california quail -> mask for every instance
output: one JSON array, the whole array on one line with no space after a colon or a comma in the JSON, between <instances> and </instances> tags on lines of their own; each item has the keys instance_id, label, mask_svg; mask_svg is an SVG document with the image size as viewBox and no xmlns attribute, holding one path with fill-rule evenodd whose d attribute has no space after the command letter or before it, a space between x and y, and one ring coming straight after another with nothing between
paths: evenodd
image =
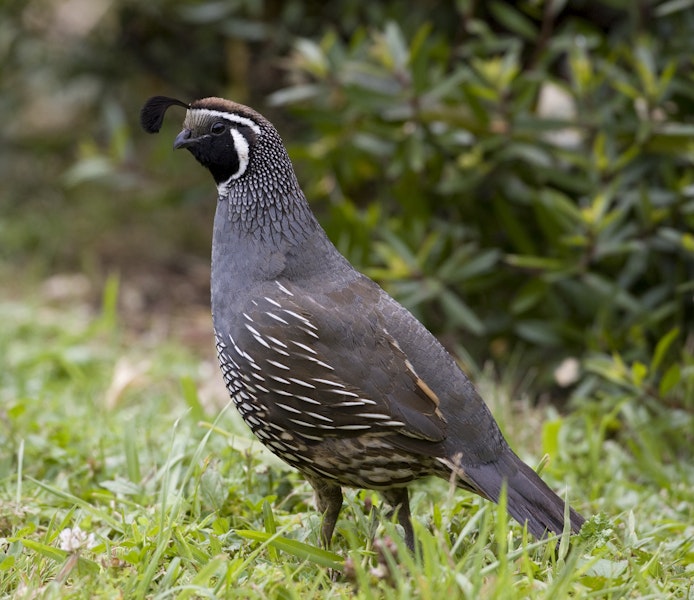
<instances>
[{"instance_id":1,"label":"california quail","mask_svg":"<svg viewBox=\"0 0 694 600\"><path fill-rule=\"evenodd\" d=\"M470 381L431 333L373 281L356 271L331 243L309 208L279 134L270 122L249 107L211 96L189 104L159 95L148 100L141 111L142 128L151 133L159 131L167 108L173 104L187 109L183 129L175 139L174 148L186 148L212 175L219 190L212 247L211 297L216 346L224 379L235 405L254 434L275 454L300 471L315 489L319 510L324 513L320 541L329 545L342 503L342 486L379 490L397 513L408 547L414 547L407 483L430 474L449 479L454 473L457 485L496 502L506 481L508 512L538 538L550 531L561 535L564 525L564 503L509 447L490 412ZM571 508L570 528L577 533L585 519Z\"/></svg>"}]
</instances>

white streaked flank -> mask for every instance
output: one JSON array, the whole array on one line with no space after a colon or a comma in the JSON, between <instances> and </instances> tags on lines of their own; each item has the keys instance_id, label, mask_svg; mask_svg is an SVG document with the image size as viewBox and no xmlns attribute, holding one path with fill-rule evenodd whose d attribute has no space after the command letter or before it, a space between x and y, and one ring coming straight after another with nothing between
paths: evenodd
<instances>
[{"instance_id":1,"label":"white streaked flank","mask_svg":"<svg viewBox=\"0 0 694 600\"><path fill-rule=\"evenodd\" d=\"M366 412L362 413L358 413L354 416L370 419L390 420L391 416L381 413L371 413Z\"/></svg>"},{"instance_id":2,"label":"white streaked flank","mask_svg":"<svg viewBox=\"0 0 694 600\"><path fill-rule=\"evenodd\" d=\"M266 314L270 317L281 323L285 325L289 325L289 322L277 315L271 312L267 311Z\"/></svg>"},{"instance_id":3,"label":"white streaked flank","mask_svg":"<svg viewBox=\"0 0 694 600\"><path fill-rule=\"evenodd\" d=\"M311 347L300 342L295 341L291 340L290 342L295 345L310 353L314 355L315 355L319 354L313 349Z\"/></svg>"},{"instance_id":4,"label":"white streaked flank","mask_svg":"<svg viewBox=\"0 0 694 600\"><path fill-rule=\"evenodd\" d=\"M359 398L359 394L345 390L337 389L332 389L330 390L326 390L329 392L349 397Z\"/></svg>"},{"instance_id":5,"label":"white streaked flank","mask_svg":"<svg viewBox=\"0 0 694 600\"><path fill-rule=\"evenodd\" d=\"M253 336L256 341L260 344L269 349L271 349L270 345L259 335L253 335Z\"/></svg>"},{"instance_id":6,"label":"white streaked flank","mask_svg":"<svg viewBox=\"0 0 694 600\"><path fill-rule=\"evenodd\" d=\"M288 346L280 340L272 336L267 336L267 340L268 339L273 343L283 348L288 348Z\"/></svg>"},{"instance_id":7,"label":"white streaked flank","mask_svg":"<svg viewBox=\"0 0 694 600\"><path fill-rule=\"evenodd\" d=\"M287 397L294 397L294 395L290 392L276 388L272 388L271 392Z\"/></svg>"},{"instance_id":8,"label":"white streaked flank","mask_svg":"<svg viewBox=\"0 0 694 600\"><path fill-rule=\"evenodd\" d=\"M245 327L255 336L260 336L260 333L253 327L249 324L245 324Z\"/></svg>"},{"instance_id":9,"label":"white streaked flank","mask_svg":"<svg viewBox=\"0 0 694 600\"><path fill-rule=\"evenodd\" d=\"M270 359L266 359L266 362L280 369L285 370L290 370L290 367L284 364L274 360Z\"/></svg>"},{"instance_id":10,"label":"white streaked flank","mask_svg":"<svg viewBox=\"0 0 694 600\"><path fill-rule=\"evenodd\" d=\"M296 312L289 309L284 309L283 307L282 311L296 318L301 321L308 326L317 331L317 327L308 319L302 315Z\"/></svg>"},{"instance_id":11,"label":"white streaked flank","mask_svg":"<svg viewBox=\"0 0 694 600\"><path fill-rule=\"evenodd\" d=\"M316 389L316 386L313 385L303 380L297 378L291 377L287 378L292 382L298 385L311 389Z\"/></svg>"},{"instance_id":12,"label":"white streaked flank","mask_svg":"<svg viewBox=\"0 0 694 600\"><path fill-rule=\"evenodd\" d=\"M268 303L272 304L277 307L281 308L281 304L269 297L265 296L264 298Z\"/></svg>"},{"instance_id":13,"label":"white streaked flank","mask_svg":"<svg viewBox=\"0 0 694 600\"><path fill-rule=\"evenodd\" d=\"M289 421L297 425L310 428L316 428L316 425L314 424L299 420L293 419L289 419ZM316 439L320 440L323 438L317 438ZM295 411L298 412L300 411Z\"/></svg>"},{"instance_id":14,"label":"white streaked flank","mask_svg":"<svg viewBox=\"0 0 694 600\"><path fill-rule=\"evenodd\" d=\"M316 364L325 368L329 370L335 370L332 366L314 357L310 356L305 356L305 358Z\"/></svg>"},{"instance_id":15,"label":"white streaked flank","mask_svg":"<svg viewBox=\"0 0 694 600\"><path fill-rule=\"evenodd\" d=\"M331 423L334 421L328 417L325 416L315 412L311 412L307 411L306 414L315 418L326 422Z\"/></svg>"},{"instance_id":16,"label":"white streaked flank","mask_svg":"<svg viewBox=\"0 0 694 600\"><path fill-rule=\"evenodd\" d=\"M321 383L338 388L346 388L346 386L338 382L333 381L321 378L312 378L312 381L314 381L318 383Z\"/></svg>"},{"instance_id":17,"label":"white streaked flank","mask_svg":"<svg viewBox=\"0 0 694 600\"><path fill-rule=\"evenodd\" d=\"M279 281L275 281L275 282L281 291L290 296L293 296L294 294L280 283Z\"/></svg>"},{"instance_id":18,"label":"white streaked flank","mask_svg":"<svg viewBox=\"0 0 694 600\"><path fill-rule=\"evenodd\" d=\"M346 401L334 404L331 405L332 408L344 408L360 406L364 406L364 401L363 403L360 398L360 400L352 401Z\"/></svg>"},{"instance_id":19,"label":"white streaked flank","mask_svg":"<svg viewBox=\"0 0 694 600\"><path fill-rule=\"evenodd\" d=\"M299 327L299 329L303 331L308 335L316 339L320 339L318 335L313 331L310 329L306 327Z\"/></svg>"},{"instance_id":20,"label":"white streaked flank","mask_svg":"<svg viewBox=\"0 0 694 600\"><path fill-rule=\"evenodd\" d=\"M307 403L315 405L319 405L322 403L319 401L303 395L294 395L294 397Z\"/></svg>"}]
</instances>

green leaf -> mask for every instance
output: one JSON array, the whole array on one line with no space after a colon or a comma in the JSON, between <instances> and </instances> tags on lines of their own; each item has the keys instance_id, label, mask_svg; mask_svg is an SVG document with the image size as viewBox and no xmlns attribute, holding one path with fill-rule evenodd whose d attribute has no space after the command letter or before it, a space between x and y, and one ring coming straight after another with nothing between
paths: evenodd
<instances>
[{"instance_id":1,"label":"green leaf","mask_svg":"<svg viewBox=\"0 0 694 600\"><path fill-rule=\"evenodd\" d=\"M118 312L118 301L120 293L120 278L118 274L112 272L108 277L104 286L102 298L101 316L100 323L109 331L113 330L117 324Z\"/></svg>"},{"instance_id":2,"label":"green leaf","mask_svg":"<svg viewBox=\"0 0 694 600\"><path fill-rule=\"evenodd\" d=\"M222 510L229 495L228 485L216 466L216 462L209 463L200 477L200 491L201 499L205 502L206 506L217 512Z\"/></svg>"},{"instance_id":3,"label":"green leaf","mask_svg":"<svg viewBox=\"0 0 694 600\"><path fill-rule=\"evenodd\" d=\"M179 381L184 398L191 410L191 416L196 421L204 420L205 416L205 411L199 399L196 382L189 376L182 376Z\"/></svg>"},{"instance_id":4,"label":"green leaf","mask_svg":"<svg viewBox=\"0 0 694 600\"><path fill-rule=\"evenodd\" d=\"M545 188L539 191L538 201L548 210L557 213L557 217L562 216L561 224L569 231L582 224L584 220L583 214L574 201L566 194L552 188Z\"/></svg>"},{"instance_id":5,"label":"green leaf","mask_svg":"<svg viewBox=\"0 0 694 600\"><path fill-rule=\"evenodd\" d=\"M551 456L555 456L558 454L559 444L559 434L562 425L562 421L558 419L550 421L546 421L543 425L542 430L542 448L544 453Z\"/></svg>"},{"instance_id":6,"label":"green leaf","mask_svg":"<svg viewBox=\"0 0 694 600\"><path fill-rule=\"evenodd\" d=\"M263 543L274 547L281 551L288 553L302 560L308 560L324 567L342 571L344 564L344 559L337 554L305 543L264 532L249 530L235 530L236 534L243 538Z\"/></svg>"},{"instance_id":7,"label":"green leaf","mask_svg":"<svg viewBox=\"0 0 694 600\"><path fill-rule=\"evenodd\" d=\"M533 278L528 281L518 292L512 300L509 308L514 315L520 315L538 305L546 297L547 291L547 283L541 279L537 278Z\"/></svg>"},{"instance_id":8,"label":"green leaf","mask_svg":"<svg viewBox=\"0 0 694 600\"><path fill-rule=\"evenodd\" d=\"M681 369L679 364L673 364L665 373L662 378L659 385L659 394L664 397L681 381Z\"/></svg>"},{"instance_id":9,"label":"green leaf","mask_svg":"<svg viewBox=\"0 0 694 600\"><path fill-rule=\"evenodd\" d=\"M384 36L389 56L392 60L392 67L400 71L404 71L408 65L409 59L409 51L401 30L397 23L391 21L386 24Z\"/></svg>"},{"instance_id":10,"label":"green leaf","mask_svg":"<svg viewBox=\"0 0 694 600\"><path fill-rule=\"evenodd\" d=\"M661 17L668 16L677 12L686 11L694 7L694 0L670 0L661 3L654 8L654 15L657 17Z\"/></svg>"},{"instance_id":11,"label":"green leaf","mask_svg":"<svg viewBox=\"0 0 694 600\"><path fill-rule=\"evenodd\" d=\"M88 502L80 498L51 485L27 476L26 479L44 490L81 508L87 513L109 525L115 531L123 533L123 524L117 519L111 516L109 511L105 509L101 510Z\"/></svg>"},{"instance_id":12,"label":"green leaf","mask_svg":"<svg viewBox=\"0 0 694 600\"><path fill-rule=\"evenodd\" d=\"M263 519L266 532L272 536L277 532L277 529L271 505L266 499L263 503ZM278 559L277 550L272 544L269 549L269 554L272 561L276 563Z\"/></svg>"},{"instance_id":13,"label":"green leaf","mask_svg":"<svg viewBox=\"0 0 694 600\"><path fill-rule=\"evenodd\" d=\"M118 476L113 480L106 480L101 482L100 486L116 495L123 496L137 496L141 494L143 490L139 483Z\"/></svg>"},{"instance_id":14,"label":"green leaf","mask_svg":"<svg viewBox=\"0 0 694 600\"><path fill-rule=\"evenodd\" d=\"M563 271L568 267L564 260L540 256L518 255L509 254L505 258L505 262L512 266L520 268L552 272L559 271Z\"/></svg>"},{"instance_id":15,"label":"green leaf","mask_svg":"<svg viewBox=\"0 0 694 600\"><path fill-rule=\"evenodd\" d=\"M485 328L484 324L474 311L459 297L448 289L442 288L440 297L447 317L451 319L456 324L460 325L474 334L480 336L485 333Z\"/></svg>"},{"instance_id":16,"label":"green leaf","mask_svg":"<svg viewBox=\"0 0 694 600\"><path fill-rule=\"evenodd\" d=\"M466 261L462 267L456 271L456 281L463 281L474 277L483 274L489 273L499 261L501 257L501 252L496 249L489 249L477 253L474 257Z\"/></svg>"},{"instance_id":17,"label":"green leaf","mask_svg":"<svg viewBox=\"0 0 694 600\"><path fill-rule=\"evenodd\" d=\"M102 179L115 173L115 167L110 160L102 156L97 156L83 159L66 172L63 177L66 186L73 187L86 182Z\"/></svg>"},{"instance_id":18,"label":"green leaf","mask_svg":"<svg viewBox=\"0 0 694 600\"><path fill-rule=\"evenodd\" d=\"M0 572L8 571L14 567L16 561L14 555L6 555L0 562Z\"/></svg>"},{"instance_id":19,"label":"green leaf","mask_svg":"<svg viewBox=\"0 0 694 600\"><path fill-rule=\"evenodd\" d=\"M21 539L20 542L27 548L36 552L49 559L60 562L64 561L68 556L68 552L42 543L34 540L26 539Z\"/></svg>"},{"instance_id":20,"label":"green leaf","mask_svg":"<svg viewBox=\"0 0 694 600\"><path fill-rule=\"evenodd\" d=\"M327 58L321 46L314 41L304 38L296 40L295 46L295 50L301 58L302 66L309 72L319 78L323 78L327 74L329 65Z\"/></svg>"},{"instance_id":21,"label":"green leaf","mask_svg":"<svg viewBox=\"0 0 694 600\"><path fill-rule=\"evenodd\" d=\"M659 340L654 351L650 366L650 370L655 373L659 370L668 351L674 342L678 337L680 332L679 328L676 327L672 329Z\"/></svg>"},{"instance_id":22,"label":"green leaf","mask_svg":"<svg viewBox=\"0 0 694 600\"><path fill-rule=\"evenodd\" d=\"M524 15L513 7L513 4L499 1L494 1L488 5L494 17L504 26L514 33L525 39L534 43L537 39L539 35L538 29L534 23Z\"/></svg>"},{"instance_id":23,"label":"green leaf","mask_svg":"<svg viewBox=\"0 0 694 600\"><path fill-rule=\"evenodd\" d=\"M688 232L681 233L680 241L681 247L686 251L690 253L694 253L694 235Z\"/></svg>"},{"instance_id":24,"label":"green leaf","mask_svg":"<svg viewBox=\"0 0 694 600\"><path fill-rule=\"evenodd\" d=\"M132 482L139 483L141 480L141 474L138 450L138 433L136 428L128 427L124 433L124 452L126 461L127 473L128 479Z\"/></svg>"},{"instance_id":25,"label":"green leaf","mask_svg":"<svg viewBox=\"0 0 694 600\"><path fill-rule=\"evenodd\" d=\"M299 103L305 101L318 97L326 92L324 86L316 84L303 84L281 89L269 95L267 99L268 103L272 106L280 106Z\"/></svg>"},{"instance_id":26,"label":"green leaf","mask_svg":"<svg viewBox=\"0 0 694 600\"><path fill-rule=\"evenodd\" d=\"M540 320L529 320L520 321L515 325L514 330L519 337L539 345L548 347L561 346L562 338L558 333L555 327L550 323Z\"/></svg>"},{"instance_id":27,"label":"green leaf","mask_svg":"<svg viewBox=\"0 0 694 600\"><path fill-rule=\"evenodd\" d=\"M648 374L648 367L644 364L638 361L637 361L632 364L631 373L634 385L638 387L641 387Z\"/></svg>"},{"instance_id":28,"label":"green leaf","mask_svg":"<svg viewBox=\"0 0 694 600\"><path fill-rule=\"evenodd\" d=\"M208 561L192 579L190 583L193 586L199 586L203 588L211 587L218 577L226 572L226 567L229 561L226 555L219 555ZM194 588L187 588L175 597L182 599L188 598L192 596L198 597Z\"/></svg>"}]
</instances>

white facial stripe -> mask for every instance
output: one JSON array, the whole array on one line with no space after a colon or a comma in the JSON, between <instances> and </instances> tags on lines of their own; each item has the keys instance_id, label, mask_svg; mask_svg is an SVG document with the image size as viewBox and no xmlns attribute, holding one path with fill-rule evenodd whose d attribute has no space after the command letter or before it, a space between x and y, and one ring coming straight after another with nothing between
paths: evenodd
<instances>
[{"instance_id":1,"label":"white facial stripe","mask_svg":"<svg viewBox=\"0 0 694 600\"><path fill-rule=\"evenodd\" d=\"M224 195L227 191L229 184L243 175L248 166L249 160L249 144L244 135L237 130L232 128L230 131L231 136L232 136L239 163L238 170L226 180L218 184L217 188L220 195Z\"/></svg>"},{"instance_id":2,"label":"white facial stripe","mask_svg":"<svg viewBox=\"0 0 694 600\"><path fill-rule=\"evenodd\" d=\"M249 127L259 136L261 132L260 128L253 120L236 114L201 108L193 108L188 110L192 112L197 112L203 115L207 115L224 119L228 121L241 124Z\"/></svg>"},{"instance_id":3,"label":"white facial stripe","mask_svg":"<svg viewBox=\"0 0 694 600\"><path fill-rule=\"evenodd\" d=\"M234 180L240 177L245 171L249 162L249 144L245 136L235 129L231 129L230 132L233 139L239 162L238 170L228 179L230 180Z\"/></svg>"}]
</instances>

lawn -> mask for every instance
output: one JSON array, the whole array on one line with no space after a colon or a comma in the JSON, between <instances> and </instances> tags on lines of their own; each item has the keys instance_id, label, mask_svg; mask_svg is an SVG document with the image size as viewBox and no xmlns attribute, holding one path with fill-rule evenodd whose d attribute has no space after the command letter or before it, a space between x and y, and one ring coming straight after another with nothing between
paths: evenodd
<instances>
[{"instance_id":1,"label":"lawn","mask_svg":"<svg viewBox=\"0 0 694 600\"><path fill-rule=\"evenodd\" d=\"M120 317L118 279L108 280L99 306L77 297L50 297L43 288L29 289L23 298L4 292L0 298L0 559L0 597L5 598L532 598L694 598L694 465L691 458L692 415L678 409L655 416L625 395L608 403L618 407L606 414L595 401L560 413L549 403L538 405L526 394L510 394L507 386L482 375L479 384L512 445L528 463L543 466L543 475L556 490L569 490L571 503L591 519L571 543L536 542L499 508L471 494L451 490L445 481L428 480L414 484L412 505L419 548L414 557L405 550L396 526L384 516L377 493L349 491L331 553L317 548L319 517L313 509L310 486L255 442L224 394L210 344L188 345L176 323L196 320L203 338L210 326L205 317L185 315L158 330L133 331Z\"/></svg>"},{"instance_id":2,"label":"lawn","mask_svg":"<svg viewBox=\"0 0 694 600\"><path fill-rule=\"evenodd\" d=\"M3 140L0 150L0 599L329 598L694 598L694 0L363 2L172 0L24 0L0 2L0 40ZM589 520L573 539L534 541L501 508L438 480L417 481L410 493L418 551L410 555L376 493L349 490L330 553L318 547L319 520L308 483L258 445L230 403L214 356L208 290L214 190L209 174L186 155L171 152L183 113L168 116L160 135L150 137L137 124L143 101L158 93L193 101L205 93L248 103L271 119L281 133L316 217L343 254L410 309L463 361L517 453Z\"/></svg>"}]
</instances>

